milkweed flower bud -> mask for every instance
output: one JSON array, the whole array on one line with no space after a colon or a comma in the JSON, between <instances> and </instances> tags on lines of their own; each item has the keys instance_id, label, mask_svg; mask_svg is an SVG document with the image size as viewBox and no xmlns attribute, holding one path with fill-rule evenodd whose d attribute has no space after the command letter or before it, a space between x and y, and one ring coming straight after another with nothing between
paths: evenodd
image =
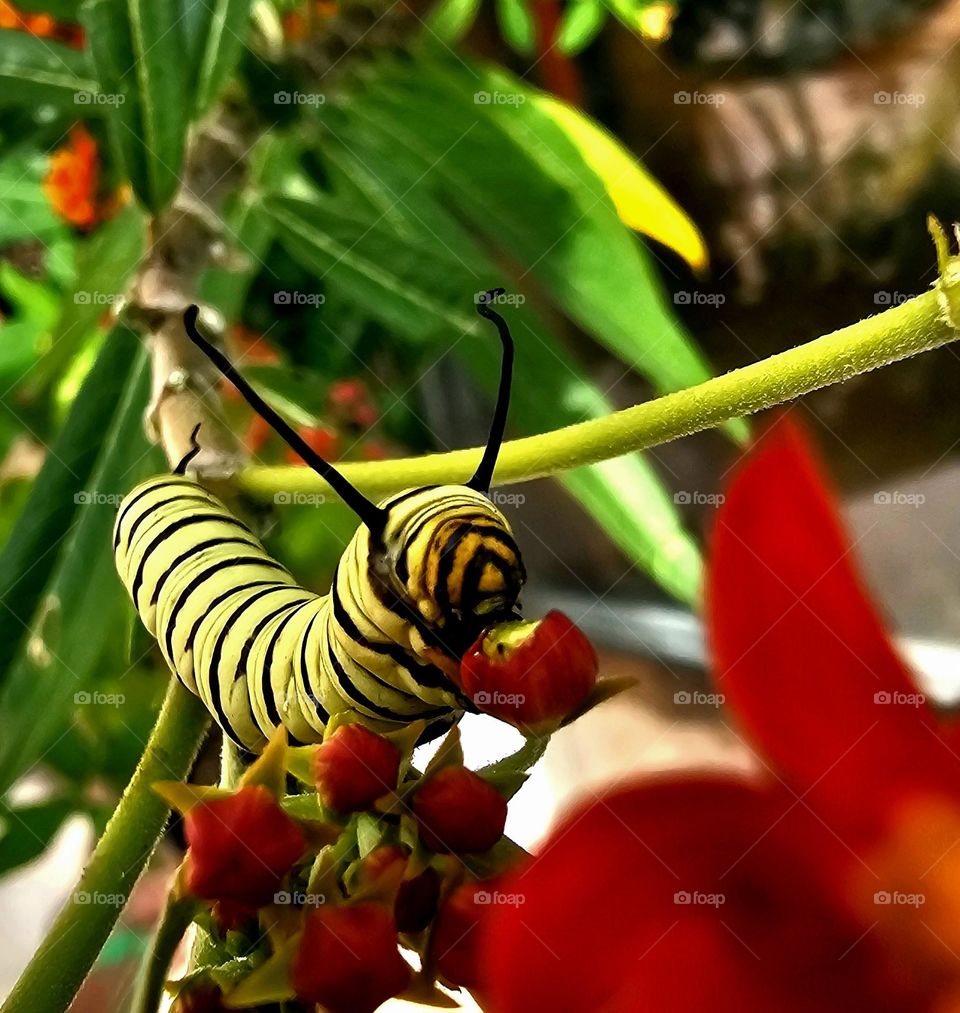
<instances>
[{"instance_id":1,"label":"milkweed flower bud","mask_svg":"<svg viewBox=\"0 0 960 1013\"><path fill-rule=\"evenodd\" d=\"M394 913L398 932L417 933L426 928L436 913L439 900L441 880L436 870L429 866L417 875L402 878L409 862L409 852L405 847L398 845L382 845L374 850L364 860L361 874L363 883L373 883L389 879L395 874L399 879L394 902Z\"/></svg>"},{"instance_id":2,"label":"milkweed flower bud","mask_svg":"<svg viewBox=\"0 0 960 1013\"><path fill-rule=\"evenodd\" d=\"M428 778L413 797L412 809L419 827L421 839L432 851L457 853L486 851L498 842L504 831L507 812L507 801L497 790L475 773L462 766L452 766L443 768Z\"/></svg>"},{"instance_id":3,"label":"milkweed flower bud","mask_svg":"<svg viewBox=\"0 0 960 1013\"><path fill-rule=\"evenodd\" d=\"M319 745L314 755L314 776L320 798L327 807L339 813L347 813L369 809L377 799L396 788L401 758L400 750L390 741L359 724L340 725L329 738Z\"/></svg>"},{"instance_id":4,"label":"milkweed flower bud","mask_svg":"<svg viewBox=\"0 0 960 1013\"><path fill-rule=\"evenodd\" d=\"M367 901L344 906L322 906L308 916L303 937L292 964L291 980L298 997L303 1001L318 1004L329 1013L373 1013L383 1002L401 992L409 983L410 969L398 951L396 925L390 909L382 903Z\"/></svg>"},{"instance_id":5,"label":"milkweed flower bud","mask_svg":"<svg viewBox=\"0 0 960 1013\"><path fill-rule=\"evenodd\" d=\"M483 895L488 886L475 882L461 885L444 900L437 916L431 938L431 956L434 968L450 983L473 990L480 988L483 983L481 971L481 918L490 909L483 904Z\"/></svg>"},{"instance_id":6,"label":"milkweed flower bud","mask_svg":"<svg viewBox=\"0 0 960 1013\"><path fill-rule=\"evenodd\" d=\"M596 684L598 669L597 656L589 640L566 615L554 609L541 620L533 622L512 621L498 624L481 635L463 657L461 665L461 688L480 710L530 732L539 733L552 730L582 705Z\"/></svg>"},{"instance_id":7,"label":"milkweed flower bud","mask_svg":"<svg viewBox=\"0 0 960 1013\"><path fill-rule=\"evenodd\" d=\"M270 790L263 785L249 784L232 795L199 803L188 811L185 817L185 831L189 848L186 878L187 890L200 898L239 905L264 906L271 901L282 879L307 849L302 829L281 808Z\"/></svg>"}]
</instances>

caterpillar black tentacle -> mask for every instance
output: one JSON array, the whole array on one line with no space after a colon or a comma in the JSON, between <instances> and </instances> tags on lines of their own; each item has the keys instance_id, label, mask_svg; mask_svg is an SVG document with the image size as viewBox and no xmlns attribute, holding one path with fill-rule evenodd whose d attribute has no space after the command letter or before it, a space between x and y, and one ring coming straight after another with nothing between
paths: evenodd
<instances>
[{"instance_id":1,"label":"caterpillar black tentacle","mask_svg":"<svg viewBox=\"0 0 960 1013\"><path fill-rule=\"evenodd\" d=\"M195 306L184 316L188 334L253 406L331 485L362 521L337 566L329 594L321 596L302 588L282 565L270 558L259 540L218 498L182 474L197 451L196 442L173 474L154 477L131 491L120 506L113 536L117 569L147 630L157 638L164 657L183 684L202 699L225 733L243 748L258 752L280 724L299 742L318 741L331 717L349 710L375 729L388 730L420 719L440 730L472 707L450 677L467 647L485 627L514 613L526 574L508 521L486 495L506 421L513 347L505 321L488 306L501 290L493 290L477 310L496 325L504 348L497 405L488 442L476 473L468 484L412 488L374 505L333 466L319 457L257 395L224 355L199 334Z\"/></svg>"}]
</instances>

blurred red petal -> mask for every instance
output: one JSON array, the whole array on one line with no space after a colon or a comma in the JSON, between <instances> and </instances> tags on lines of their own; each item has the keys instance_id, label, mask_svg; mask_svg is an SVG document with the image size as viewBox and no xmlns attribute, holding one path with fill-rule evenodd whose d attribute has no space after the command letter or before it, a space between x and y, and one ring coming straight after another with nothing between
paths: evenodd
<instances>
[{"instance_id":1,"label":"blurred red petal","mask_svg":"<svg viewBox=\"0 0 960 1013\"><path fill-rule=\"evenodd\" d=\"M782 417L760 440L740 466L719 511L713 535L707 581L707 614L716 682L750 738L792 788L852 828L873 832L891 803L907 791L957 784L958 760L939 740L937 724L909 672L894 650L856 570L850 543L840 524L834 502L797 424Z\"/></svg>"},{"instance_id":2,"label":"blurred red petal","mask_svg":"<svg viewBox=\"0 0 960 1013\"><path fill-rule=\"evenodd\" d=\"M569 816L552 834L542 853L501 884L503 895L519 897L517 904L492 905L483 928L487 1006L491 1013L520 1013L549 1009L553 1013L656 1011L660 1013L740 1013L762 1009L788 1013L920 1010L918 1003L899 1003L897 986L881 961L868 925L856 920L841 900L841 885L855 859L823 824L784 790L765 790L717 777L659 782L610 795Z\"/></svg>"}]
</instances>

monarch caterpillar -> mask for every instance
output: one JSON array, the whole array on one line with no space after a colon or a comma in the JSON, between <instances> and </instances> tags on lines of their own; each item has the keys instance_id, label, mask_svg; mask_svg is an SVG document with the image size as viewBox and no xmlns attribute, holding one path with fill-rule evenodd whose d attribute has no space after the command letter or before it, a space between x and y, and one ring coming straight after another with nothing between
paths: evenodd
<instances>
[{"instance_id":1,"label":"monarch caterpillar","mask_svg":"<svg viewBox=\"0 0 960 1013\"><path fill-rule=\"evenodd\" d=\"M466 649L485 627L514 613L526 574L508 521L487 496L505 427L513 365L513 342L505 320L490 306L503 290L495 288L480 298L478 312L495 325L503 347L499 388L488 440L476 472L466 484L413 488L375 505L317 453L259 397L222 352L210 344L197 329L198 307L189 308L183 317L188 336L267 422L326 481L362 522L337 565L329 594L320 596L299 586L283 566L269 557L255 534L214 495L185 475L199 448L194 429L191 450L170 474L151 478L133 489L120 504L113 533L116 567L147 630L156 638L168 664L185 686L200 698L226 734L242 747L258 753L280 724L299 742L319 741L330 716L352 710L374 729L387 730L419 720L428 721L427 732L439 732L472 706L450 678Z\"/></svg>"}]
</instances>

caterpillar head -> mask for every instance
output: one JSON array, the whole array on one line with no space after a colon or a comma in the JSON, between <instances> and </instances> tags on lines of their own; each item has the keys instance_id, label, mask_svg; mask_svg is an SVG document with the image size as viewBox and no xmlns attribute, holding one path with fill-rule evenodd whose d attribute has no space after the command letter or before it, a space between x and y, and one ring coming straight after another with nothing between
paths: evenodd
<instances>
[{"instance_id":1,"label":"caterpillar head","mask_svg":"<svg viewBox=\"0 0 960 1013\"><path fill-rule=\"evenodd\" d=\"M383 532L383 554L395 588L429 624L439 627L462 626L472 632L513 613L526 576L521 557L507 519L485 495L465 486L440 486L411 491L381 505L389 517Z\"/></svg>"}]
</instances>

